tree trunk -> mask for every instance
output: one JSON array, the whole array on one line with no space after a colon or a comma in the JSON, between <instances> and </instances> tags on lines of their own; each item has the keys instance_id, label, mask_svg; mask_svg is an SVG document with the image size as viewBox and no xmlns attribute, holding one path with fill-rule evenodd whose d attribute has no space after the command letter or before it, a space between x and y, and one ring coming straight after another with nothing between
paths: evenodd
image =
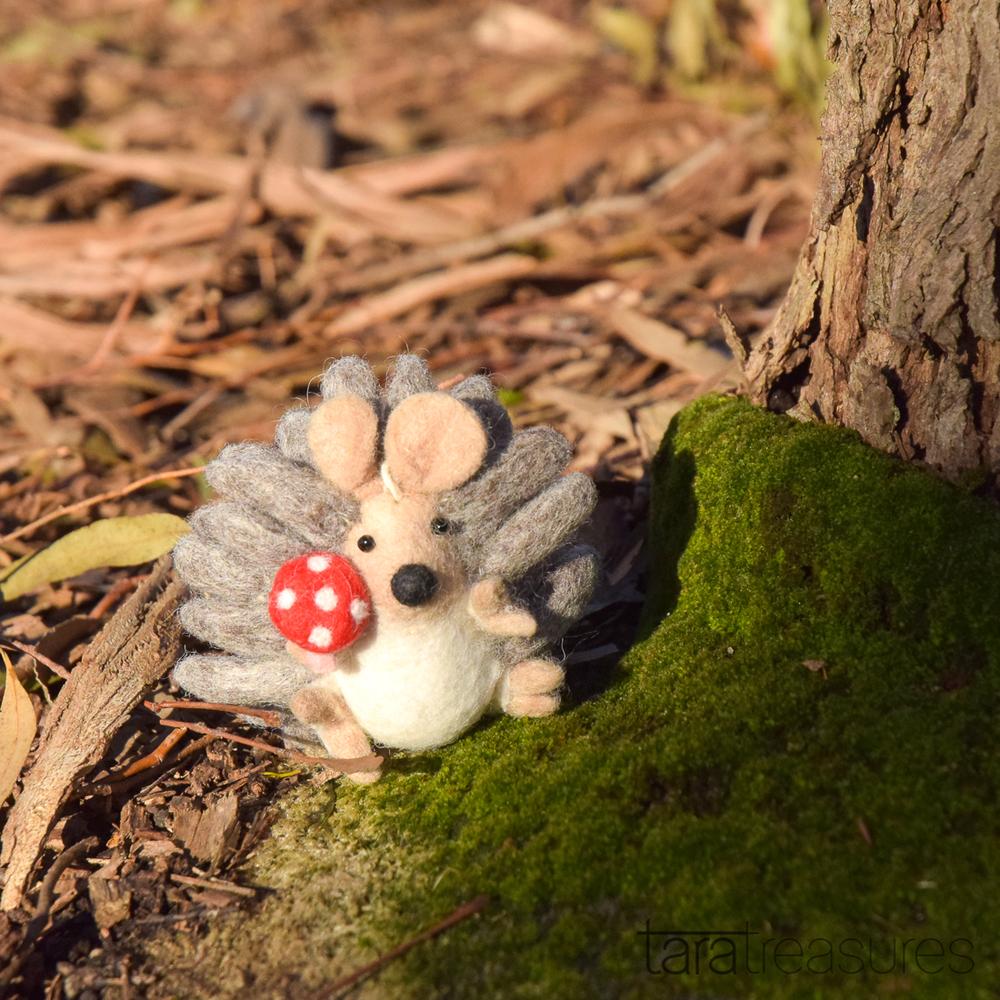
<instances>
[{"instance_id":1,"label":"tree trunk","mask_svg":"<svg viewBox=\"0 0 1000 1000\"><path fill-rule=\"evenodd\" d=\"M745 371L754 401L776 411L851 426L871 445L932 466L950 478L985 484L996 491L1000 479L1000 0L900 0L890 3L830 0L831 55L836 67L828 85L819 191L813 209L812 227L787 297L769 330L749 357Z\"/></svg>"}]
</instances>

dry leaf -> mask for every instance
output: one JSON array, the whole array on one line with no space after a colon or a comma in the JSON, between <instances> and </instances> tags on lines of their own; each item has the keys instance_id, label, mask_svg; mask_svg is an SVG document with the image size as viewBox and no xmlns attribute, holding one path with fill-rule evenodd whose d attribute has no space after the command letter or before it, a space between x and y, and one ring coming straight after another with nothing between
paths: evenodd
<instances>
[{"instance_id":1,"label":"dry leaf","mask_svg":"<svg viewBox=\"0 0 1000 1000\"><path fill-rule=\"evenodd\" d=\"M26 759L36 732L37 725L34 711L30 698L17 676L6 652L0 648L0 654L5 670L5 684L2 702L0 706L0 805L4 802L13 789Z\"/></svg>"},{"instance_id":2,"label":"dry leaf","mask_svg":"<svg viewBox=\"0 0 1000 1000\"><path fill-rule=\"evenodd\" d=\"M98 521L69 533L24 562L0 584L0 595L5 601L9 601L51 582L68 578L96 568L130 566L148 562L171 550L176 542L188 529L185 521L173 514L153 513L139 516L110 518Z\"/></svg>"}]
</instances>

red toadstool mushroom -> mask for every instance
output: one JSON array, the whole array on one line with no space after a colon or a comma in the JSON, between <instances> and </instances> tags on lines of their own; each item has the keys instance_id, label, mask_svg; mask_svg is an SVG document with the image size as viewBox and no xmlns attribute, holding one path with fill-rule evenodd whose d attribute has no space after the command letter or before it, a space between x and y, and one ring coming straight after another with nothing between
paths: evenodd
<instances>
[{"instance_id":1,"label":"red toadstool mushroom","mask_svg":"<svg viewBox=\"0 0 1000 1000\"><path fill-rule=\"evenodd\" d=\"M316 653L333 653L350 645L363 633L371 618L371 604L369 592L359 573L347 559L337 553L316 551L304 554L283 564L275 576L269 599L269 611L272 622L283 636L300 647Z\"/></svg>"}]
</instances>

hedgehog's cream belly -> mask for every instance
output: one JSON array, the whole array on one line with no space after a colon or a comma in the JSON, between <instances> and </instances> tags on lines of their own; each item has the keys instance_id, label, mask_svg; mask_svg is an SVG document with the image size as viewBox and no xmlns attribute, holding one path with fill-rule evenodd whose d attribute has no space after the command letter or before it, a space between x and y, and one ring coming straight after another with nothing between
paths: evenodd
<instances>
[{"instance_id":1,"label":"hedgehog's cream belly","mask_svg":"<svg viewBox=\"0 0 1000 1000\"><path fill-rule=\"evenodd\" d=\"M332 675L361 727L377 743L397 749L425 750L451 742L480 718L492 700L502 670L487 636L478 630L463 609L433 617L423 623L392 627L376 626L371 636L363 639L337 659L344 665Z\"/></svg>"}]
</instances>

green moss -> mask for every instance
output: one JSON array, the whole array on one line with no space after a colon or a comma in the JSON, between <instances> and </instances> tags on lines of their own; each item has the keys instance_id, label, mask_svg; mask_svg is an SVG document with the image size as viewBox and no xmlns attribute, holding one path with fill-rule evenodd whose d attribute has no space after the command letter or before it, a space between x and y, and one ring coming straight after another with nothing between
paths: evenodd
<instances>
[{"instance_id":1,"label":"green moss","mask_svg":"<svg viewBox=\"0 0 1000 1000\"><path fill-rule=\"evenodd\" d=\"M922 997L994 997L1000 969L993 931L1000 922L997 713L1000 678L1000 511L930 476L871 451L848 432L767 415L735 400L709 398L677 417L655 462L651 581L644 633L609 690L548 720L496 720L443 751L397 761L384 780L371 788L316 789L297 796L255 865L258 879L279 889L257 916L220 923L205 941L159 944L161 962L246 969L259 994L298 995L411 935L481 892L492 896L490 909L391 965L373 990L384 995L507 997L663 996L852 997L889 994ZM775 969L771 944L766 973L723 975L703 968L725 946L703 946L700 975L649 974L642 929L750 929L756 942L794 936L819 970L827 965L819 938L834 942L834 972L787 974ZM895 972L847 974L839 943L855 953L873 939L881 970L892 960L882 949L896 938ZM923 945L924 973L914 968L915 941L944 941L944 959ZM662 939L651 939L652 966L660 969Z\"/></svg>"}]
</instances>

